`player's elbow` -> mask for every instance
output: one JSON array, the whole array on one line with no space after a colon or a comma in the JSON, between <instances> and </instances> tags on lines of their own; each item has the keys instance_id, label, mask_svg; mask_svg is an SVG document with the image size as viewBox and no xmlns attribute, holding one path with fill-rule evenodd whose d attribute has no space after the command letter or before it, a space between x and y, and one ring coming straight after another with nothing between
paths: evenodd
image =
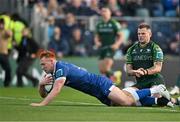
<instances>
[{"instance_id":1,"label":"player's elbow","mask_svg":"<svg viewBox=\"0 0 180 122\"><path fill-rule=\"evenodd\" d=\"M162 69L162 67L156 67L156 73L160 73Z\"/></svg>"}]
</instances>

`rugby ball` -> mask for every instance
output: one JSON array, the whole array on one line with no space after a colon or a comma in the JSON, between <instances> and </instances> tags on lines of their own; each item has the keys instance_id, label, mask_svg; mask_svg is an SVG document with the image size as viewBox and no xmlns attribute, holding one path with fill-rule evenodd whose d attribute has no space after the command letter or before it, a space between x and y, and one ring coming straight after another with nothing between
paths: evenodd
<instances>
[{"instance_id":1,"label":"rugby ball","mask_svg":"<svg viewBox=\"0 0 180 122\"><path fill-rule=\"evenodd\" d=\"M53 88L54 82L53 81L49 83L45 85L44 84L44 88L47 93L50 93ZM46 77L52 76L52 74L47 74Z\"/></svg>"},{"instance_id":2,"label":"rugby ball","mask_svg":"<svg viewBox=\"0 0 180 122\"><path fill-rule=\"evenodd\" d=\"M50 93L53 88L53 82L51 82L45 85L44 86L45 91L48 93Z\"/></svg>"}]
</instances>

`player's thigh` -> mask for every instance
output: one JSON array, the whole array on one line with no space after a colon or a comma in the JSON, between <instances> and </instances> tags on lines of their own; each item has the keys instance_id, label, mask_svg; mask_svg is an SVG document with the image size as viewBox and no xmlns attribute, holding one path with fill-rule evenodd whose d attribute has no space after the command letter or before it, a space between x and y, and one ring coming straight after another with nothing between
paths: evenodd
<instances>
[{"instance_id":1,"label":"player's thigh","mask_svg":"<svg viewBox=\"0 0 180 122\"><path fill-rule=\"evenodd\" d=\"M134 104L134 101L132 97L127 95L121 90L117 87L114 87L110 93L109 93L108 97L111 101L112 99L112 102L117 103L115 104L126 106L130 106Z\"/></svg>"},{"instance_id":2,"label":"player's thigh","mask_svg":"<svg viewBox=\"0 0 180 122\"><path fill-rule=\"evenodd\" d=\"M106 68L103 66L105 65L103 60L99 60L98 67L101 73L105 73L106 72Z\"/></svg>"},{"instance_id":3,"label":"player's thigh","mask_svg":"<svg viewBox=\"0 0 180 122\"><path fill-rule=\"evenodd\" d=\"M106 58L104 59L99 61L99 62L98 66L101 72L105 72L110 70L112 66L114 61L112 61L114 60L110 58Z\"/></svg>"},{"instance_id":4,"label":"player's thigh","mask_svg":"<svg viewBox=\"0 0 180 122\"><path fill-rule=\"evenodd\" d=\"M105 63L107 67L112 67L112 66L114 62L112 58L107 57L107 58L104 59L104 63Z\"/></svg>"}]
</instances>

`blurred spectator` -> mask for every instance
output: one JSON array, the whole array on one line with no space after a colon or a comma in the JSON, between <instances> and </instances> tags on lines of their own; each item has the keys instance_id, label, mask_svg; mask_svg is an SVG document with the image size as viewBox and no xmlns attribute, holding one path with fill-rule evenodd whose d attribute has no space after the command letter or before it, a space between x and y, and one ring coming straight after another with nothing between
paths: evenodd
<instances>
[{"instance_id":1,"label":"blurred spectator","mask_svg":"<svg viewBox=\"0 0 180 122\"><path fill-rule=\"evenodd\" d=\"M65 16L63 9L61 6L58 6L57 11L57 15L54 17L60 18L64 18Z\"/></svg>"},{"instance_id":2,"label":"blurred spectator","mask_svg":"<svg viewBox=\"0 0 180 122\"><path fill-rule=\"evenodd\" d=\"M128 29L128 25L127 21L123 20L121 22L120 20L121 27L121 31L123 34L123 38L122 36L123 40L122 38L123 42L123 45L129 45L130 41L129 43L130 30Z\"/></svg>"},{"instance_id":3,"label":"blurred spectator","mask_svg":"<svg viewBox=\"0 0 180 122\"><path fill-rule=\"evenodd\" d=\"M169 53L175 55L180 55L180 32L176 32L178 33L175 33L173 39L169 42L168 46L169 44Z\"/></svg>"},{"instance_id":4,"label":"blurred spectator","mask_svg":"<svg viewBox=\"0 0 180 122\"><path fill-rule=\"evenodd\" d=\"M127 9L126 8L127 12L126 10L126 16L135 16L135 12L137 8L137 5L135 0L127 0L127 5L126 3Z\"/></svg>"},{"instance_id":5,"label":"blurred spectator","mask_svg":"<svg viewBox=\"0 0 180 122\"><path fill-rule=\"evenodd\" d=\"M149 17L150 15L149 11L143 2L145 1L142 0L136 0L136 7L137 7L135 11L136 11L136 16L145 17Z\"/></svg>"},{"instance_id":6,"label":"blurred spectator","mask_svg":"<svg viewBox=\"0 0 180 122\"><path fill-rule=\"evenodd\" d=\"M90 0L90 5L88 5L90 8L92 12L92 15L96 15L100 14L99 4L99 0Z\"/></svg>"},{"instance_id":7,"label":"blurred spectator","mask_svg":"<svg viewBox=\"0 0 180 122\"><path fill-rule=\"evenodd\" d=\"M61 29L59 27L55 27L54 32L54 34L50 41L48 45L48 49L53 49L55 51L56 55L58 58L62 58L63 56L67 56L69 52L70 48L69 50L69 45L67 41L68 40L63 39L61 33Z\"/></svg>"},{"instance_id":8,"label":"blurred spectator","mask_svg":"<svg viewBox=\"0 0 180 122\"><path fill-rule=\"evenodd\" d=\"M54 34L55 24L55 18L52 16L51 16L47 18L47 22L45 26L46 26L45 29L45 37L42 43L40 44L43 45L44 48L47 48L48 47L48 43L49 43Z\"/></svg>"},{"instance_id":9,"label":"blurred spectator","mask_svg":"<svg viewBox=\"0 0 180 122\"><path fill-rule=\"evenodd\" d=\"M87 56L86 47L85 41L82 39L82 33L80 29L79 28L75 28L72 33L72 39L70 40L71 50L71 54L77 56Z\"/></svg>"},{"instance_id":10,"label":"blurred spectator","mask_svg":"<svg viewBox=\"0 0 180 122\"><path fill-rule=\"evenodd\" d=\"M9 30L5 30L5 24L4 19L1 18L0 21L0 64L3 70L5 70L5 73L4 86L7 87L10 85L11 79L11 69L8 56L8 39L12 36L12 32Z\"/></svg>"},{"instance_id":11,"label":"blurred spectator","mask_svg":"<svg viewBox=\"0 0 180 122\"><path fill-rule=\"evenodd\" d=\"M149 0L147 1L146 2L146 3L150 11L152 16L156 17L160 17L163 16L164 12L163 6L161 2L163 1L161 0Z\"/></svg>"},{"instance_id":12,"label":"blurred spectator","mask_svg":"<svg viewBox=\"0 0 180 122\"><path fill-rule=\"evenodd\" d=\"M123 54L125 54L128 48L131 44L132 42L129 40L130 36L130 30L128 29L128 25L127 21L123 20L121 21L120 22L121 26L122 38L123 41L121 46L122 48Z\"/></svg>"},{"instance_id":13,"label":"blurred spectator","mask_svg":"<svg viewBox=\"0 0 180 122\"><path fill-rule=\"evenodd\" d=\"M48 5L48 15L51 16L57 16L58 14L58 8L59 6L57 0L49 0Z\"/></svg>"},{"instance_id":14,"label":"blurred spectator","mask_svg":"<svg viewBox=\"0 0 180 122\"><path fill-rule=\"evenodd\" d=\"M69 41L70 37L71 39L72 34L72 30L78 26L76 20L75 16L73 15L75 14L69 13L66 14L65 22L61 27L62 31L62 35L65 39Z\"/></svg>"},{"instance_id":15,"label":"blurred spectator","mask_svg":"<svg viewBox=\"0 0 180 122\"><path fill-rule=\"evenodd\" d=\"M176 15L176 8L179 3L179 0L162 0L162 3L164 7L165 15L165 16L170 17L175 17Z\"/></svg>"},{"instance_id":16,"label":"blurred spectator","mask_svg":"<svg viewBox=\"0 0 180 122\"><path fill-rule=\"evenodd\" d=\"M52 16L51 15L48 19L48 25L49 23L48 30L48 39L51 39L52 38L54 34L55 22L55 18Z\"/></svg>"},{"instance_id":17,"label":"blurred spectator","mask_svg":"<svg viewBox=\"0 0 180 122\"><path fill-rule=\"evenodd\" d=\"M119 5L118 6L117 0L108 0L108 6L110 9L112 13L112 16L122 16L123 13L121 11Z\"/></svg>"},{"instance_id":18,"label":"blurred spectator","mask_svg":"<svg viewBox=\"0 0 180 122\"><path fill-rule=\"evenodd\" d=\"M94 33L88 30L86 30L85 32L84 30L83 36L84 37L82 37L86 44L86 49L88 56L92 56L93 54L93 56L97 54L97 51L93 49L94 41Z\"/></svg>"},{"instance_id":19,"label":"blurred spectator","mask_svg":"<svg viewBox=\"0 0 180 122\"><path fill-rule=\"evenodd\" d=\"M4 21L4 29L7 30L11 30L12 31L13 30L14 22L11 18L11 16L5 13L0 15L0 19L3 19ZM8 37L8 50L11 50L13 48L12 41L12 35L9 39Z\"/></svg>"},{"instance_id":20,"label":"blurred spectator","mask_svg":"<svg viewBox=\"0 0 180 122\"><path fill-rule=\"evenodd\" d=\"M12 19L14 22L12 32L13 30L13 38L16 44L19 45L21 43L22 37L22 30L27 26L28 26L26 22L17 14L16 13L12 15Z\"/></svg>"},{"instance_id":21,"label":"blurred spectator","mask_svg":"<svg viewBox=\"0 0 180 122\"><path fill-rule=\"evenodd\" d=\"M179 17L180 17L180 6L179 4L176 8L176 16Z\"/></svg>"},{"instance_id":22,"label":"blurred spectator","mask_svg":"<svg viewBox=\"0 0 180 122\"><path fill-rule=\"evenodd\" d=\"M42 44L43 39L45 35L44 36L45 31L44 33L45 28L44 30L45 26L45 19L47 16L47 10L44 5L43 1L39 0L34 6L32 16L31 27L33 31L33 35L34 39L39 43L37 44Z\"/></svg>"},{"instance_id":23,"label":"blurred spectator","mask_svg":"<svg viewBox=\"0 0 180 122\"><path fill-rule=\"evenodd\" d=\"M71 0L71 2L64 7L65 14L66 13L70 13L68 12L75 14L73 15L82 16L89 16L93 14L95 12L91 11L91 9L90 8L85 5L84 5L82 0Z\"/></svg>"},{"instance_id":24,"label":"blurred spectator","mask_svg":"<svg viewBox=\"0 0 180 122\"><path fill-rule=\"evenodd\" d=\"M39 46L38 45L30 35L30 30L28 28L24 28L22 32L22 36L23 35L21 43L17 46L17 48L19 55L17 60L18 66L16 71L17 75L17 86L19 87L23 87L23 82L22 77L24 76L30 80L31 80L33 86L35 87L37 86L39 81L38 80L38 79L34 77L30 74L28 72L29 69L32 65L33 64L36 57L36 54L39 48Z\"/></svg>"}]
</instances>

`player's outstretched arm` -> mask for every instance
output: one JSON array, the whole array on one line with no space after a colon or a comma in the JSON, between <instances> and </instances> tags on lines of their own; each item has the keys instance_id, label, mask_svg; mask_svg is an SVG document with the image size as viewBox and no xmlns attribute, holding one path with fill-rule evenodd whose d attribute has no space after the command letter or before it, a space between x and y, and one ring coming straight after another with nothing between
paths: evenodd
<instances>
[{"instance_id":1,"label":"player's outstretched arm","mask_svg":"<svg viewBox=\"0 0 180 122\"><path fill-rule=\"evenodd\" d=\"M49 104L60 92L63 86L64 86L65 80L66 79L61 79L56 81L55 82L52 90L47 96L46 98L45 96L45 98L42 102L38 103L32 103L29 105L34 106L45 106Z\"/></svg>"}]
</instances>

